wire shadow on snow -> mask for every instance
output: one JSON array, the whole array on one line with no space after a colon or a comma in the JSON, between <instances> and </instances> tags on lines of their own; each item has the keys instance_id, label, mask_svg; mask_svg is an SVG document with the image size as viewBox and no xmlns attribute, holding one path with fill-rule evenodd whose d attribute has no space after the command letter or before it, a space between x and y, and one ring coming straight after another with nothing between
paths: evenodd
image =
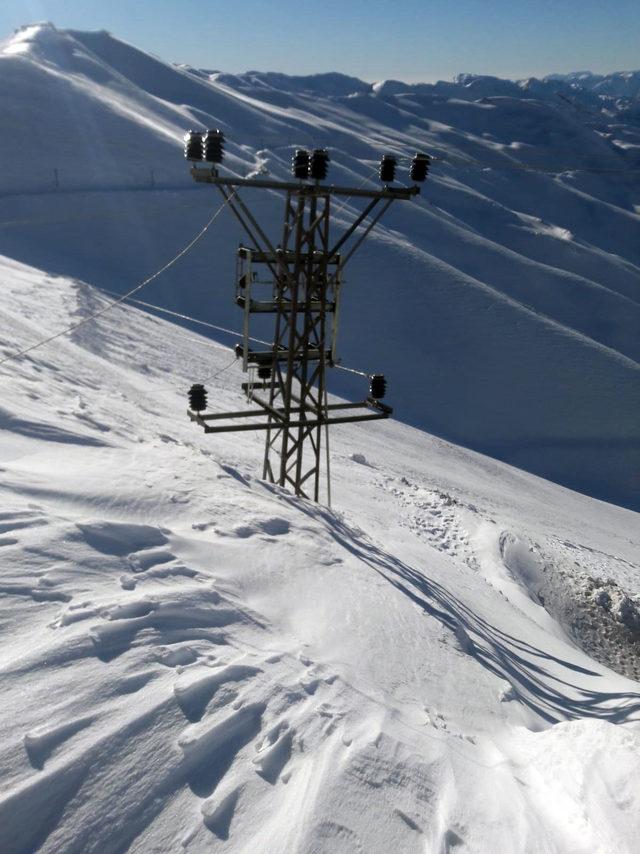
<instances>
[{"instance_id":1,"label":"wire shadow on snow","mask_svg":"<svg viewBox=\"0 0 640 854\"><path fill-rule=\"evenodd\" d=\"M582 718L595 718L614 723L640 720L640 692L609 692L586 689L576 681L576 676L598 677L599 673L553 655L505 632L490 624L440 584L374 544L326 509L315 507L278 492L279 497L307 515L324 523L325 528L337 543L373 569L412 601L454 634L462 650L473 657L486 669L510 683L515 697L549 723ZM555 665L555 672L546 663Z\"/></svg>"}]
</instances>

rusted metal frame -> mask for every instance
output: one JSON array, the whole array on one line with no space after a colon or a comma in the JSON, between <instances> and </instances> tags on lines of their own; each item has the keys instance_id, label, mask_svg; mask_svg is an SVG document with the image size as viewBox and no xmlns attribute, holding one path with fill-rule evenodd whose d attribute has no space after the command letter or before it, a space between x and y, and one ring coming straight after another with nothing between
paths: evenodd
<instances>
[{"instance_id":1,"label":"rusted metal frame","mask_svg":"<svg viewBox=\"0 0 640 854\"><path fill-rule=\"evenodd\" d=\"M371 221L363 233L354 245L349 251L342 261L342 268L343 270L349 260L357 250L377 223L386 212L394 200L390 198L383 207Z\"/></svg>"},{"instance_id":2,"label":"rusted metal frame","mask_svg":"<svg viewBox=\"0 0 640 854\"><path fill-rule=\"evenodd\" d=\"M392 409L372 400L357 403L329 404L326 391L326 366L334 357L341 270L389 207L394 198L410 198L417 190L350 193L367 197L371 201L330 250L329 243L331 194L340 194L340 188L301 185L287 191L282 249L275 249L243 201L234 193L226 193L222 186L266 186L265 182L239 182L221 181L211 175L211 183L216 183L243 228L255 245L255 252L273 275L273 301L254 306L276 312L273 347L268 353L252 353L252 361L271 365L271 378L260 386L269 390L269 403L256 394L253 383L243 384L249 398L260 408L223 414L191 415L208 432L267 431L264 465L264 476L276 481L272 455L280 453L279 483L293 486L297 495L319 499L322 428L327 429L334 424L376 420L389 417ZM344 259L339 258L339 251L372 213L382 198L385 202ZM222 424L221 419L244 419L256 415L267 416L262 423ZM327 322L333 311L331 351L326 350ZM335 417L334 410L348 411L367 407L370 411L365 414L347 414ZM336 268L331 275L328 268L334 264ZM314 486L308 491L306 486L311 480ZM263 250L259 241L266 243L267 251ZM295 242L294 249L289 248L292 237ZM253 306L248 291L248 306ZM329 304L329 293L334 301Z\"/></svg>"}]
</instances>

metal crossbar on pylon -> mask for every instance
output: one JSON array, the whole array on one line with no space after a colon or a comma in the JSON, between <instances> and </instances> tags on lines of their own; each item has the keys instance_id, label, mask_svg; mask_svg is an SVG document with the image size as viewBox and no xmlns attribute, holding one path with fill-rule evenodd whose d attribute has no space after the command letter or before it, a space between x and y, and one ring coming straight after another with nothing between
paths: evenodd
<instances>
[{"instance_id":1,"label":"metal crossbar on pylon","mask_svg":"<svg viewBox=\"0 0 640 854\"><path fill-rule=\"evenodd\" d=\"M236 349L248 378L241 386L255 408L225 413L189 412L189 416L207 432L266 431L263 476L266 480L293 489L296 495L320 502L321 495L323 435L334 424L389 418L393 410L371 395L360 401L347 403L329 403L326 384L327 369L336 365L341 282L345 265L393 201L412 199L419 191L418 186L371 189L333 186L314 181L285 182L259 178L220 177L217 167L192 167L191 174L196 182L215 185L244 229L251 245L239 245L236 281L236 302L244 312L243 339ZM274 245L238 193L246 187L284 191L285 205L281 241ZM366 198L367 205L332 243L331 203L334 197ZM251 322L256 315L274 317L272 347L260 351L252 348ZM327 463L327 498L330 494L329 468Z\"/></svg>"}]
</instances>

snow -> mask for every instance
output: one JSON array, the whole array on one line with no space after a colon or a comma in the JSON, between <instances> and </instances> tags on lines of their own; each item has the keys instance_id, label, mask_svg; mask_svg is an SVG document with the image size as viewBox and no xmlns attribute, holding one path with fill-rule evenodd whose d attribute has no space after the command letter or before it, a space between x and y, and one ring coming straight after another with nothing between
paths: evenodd
<instances>
[{"instance_id":1,"label":"snow","mask_svg":"<svg viewBox=\"0 0 640 854\"><path fill-rule=\"evenodd\" d=\"M507 82L466 76L449 85L368 87L338 75L309 81L253 72L233 78L165 65L104 33L84 34L36 24L17 33L2 50L0 89L15 172L3 177L0 359L90 315L108 303L99 286L122 292L161 266L189 241L211 214L211 194L190 184L177 146L184 127L214 124L228 128L231 170L285 176L291 147L310 134L333 149L334 180L363 181L381 148L424 147L459 160L437 166L421 203L395 211L348 274L342 348L346 364L387 372L400 421L340 426L332 434L333 508L311 504L261 480L261 436L205 435L186 416L186 389L205 380L215 411L241 408L241 370L225 345L124 304L0 369L0 588L2 717L0 725L0 851L15 852L403 852L633 853L640 830L640 553L635 456L638 448L637 227L632 181L597 175L501 171L501 166L555 164L552 142L578 141L585 156L630 163L568 106L514 94ZM234 224L221 218L195 251L143 293L146 299L226 325L238 325L231 307ZM16 141L31 127L47 128L48 146L36 163ZM268 200L259 211L279 223L279 202ZM44 189L54 162L60 168L60 187ZM512 94L471 95L473 87ZM141 188L154 168L156 185Z\"/></svg>"},{"instance_id":2,"label":"snow","mask_svg":"<svg viewBox=\"0 0 640 854\"><path fill-rule=\"evenodd\" d=\"M226 367L211 389L215 408L239 407L239 371L220 345L130 307L119 307L1 371L5 405L1 435L0 511L4 640L0 661L4 707L15 711L1 721L0 846L3 851L390 851L632 852L640 825L640 646L632 630L595 602L582 579L608 578L607 587L638 604L638 514L581 495L396 422L336 428L333 441L334 510L306 503L258 479L262 449L260 437L205 436L186 418L185 390L192 379ZM0 327L2 354L97 309L106 299L90 286L5 259L0 270L5 306ZM591 634L573 619L579 610Z\"/></svg>"},{"instance_id":3,"label":"snow","mask_svg":"<svg viewBox=\"0 0 640 854\"><path fill-rule=\"evenodd\" d=\"M0 177L0 252L28 264L123 293L175 254L206 221L217 196L191 181L179 148L185 128L220 126L228 137L226 165L233 174L286 177L294 147L325 145L332 151L331 180L357 185L372 181L381 151L400 154L402 178L413 151L424 148L437 158L419 201L396 204L348 269L339 354L347 365L386 373L396 413L403 421L607 501L638 509L638 492L633 473L640 467L638 347L640 260L638 252L637 97L598 95L589 85L551 80L520 83L470 75L434 84L368 84L336 73L305 78L254 71L236 76L169 65L104 32L87 33L34 24L7 40L0 55L0 94L6 130L0 141L0 153L13 166ZM233 247L244 236L228 214L180 267L159 281L148 301L227 327L237 327L236 309L229 295L234 273ZM275 240L280 231L282 198L248 192L246 196ZM347 377L335 377L335 392L359 395ZM339 213L346 224L358 207L352 199Z\"/></svg>"}]
</instances>

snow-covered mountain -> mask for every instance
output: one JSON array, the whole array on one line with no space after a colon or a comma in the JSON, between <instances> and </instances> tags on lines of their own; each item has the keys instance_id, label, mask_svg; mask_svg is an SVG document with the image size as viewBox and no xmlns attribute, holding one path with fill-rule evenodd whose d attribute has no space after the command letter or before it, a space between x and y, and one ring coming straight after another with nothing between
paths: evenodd
<instances>
[{"instance_id":1,"label":"snow-covered mountain","mask_svg":"<svg viewBox=\"0 0 640 854\"><path fill-rule=\"evenodd\" d=\"M565 74L553 74L544 78L544 82L550 82L555 86L558 82L570 85L574 90L586 90L594 92L600 96L627 97L631 99L637 99L640 95L640 71L625 71L602 75L594 74L588 71Z\"/></svg>"},{"instance_id":2,"label":"snow-covered mountain","mask_svg":"<svg viewBox=\"0 0 640 854\"><path fill-rule=\"evenodd\" d=\"M326 145L332 152L331 180L356 184L375 180L376 163L383 150L408 158L417 148L435 155L432 176L418 202L397 204L352 265L344 295L341 352L344 363L388 375L391 400L400 419L592 495L637 509L640 435L640 248L640 122L637 98L602 95L571 80L509 81L463 75L450 83L413 85L391 82L372 85L338 74L301 78L260 72L232 75L169 65L103 32L60 31L48 24L25 27L4 44L0 57L1 157L12 166L0 175L0 251L17 260L121 292L156 269L199 229L217 199L211 188L193 186L179 148L185 127L221 126L229 138L227 169L242 175L261 169L285 178L294 145ZM193 253L146 292L147 300L226 326L240 325L232 299L234 246L243 235L228 214ZM280 197L246 194L275 238L282 214ZM335 377L334 390L359 395L343 378ZM346 222L353 213L352 202L339 213Z\"/></svg>"},{"instance_id":3,"label":"snow-covered mountain","mask_svg":"<svg viewBox=\"0 0 640 854\"><path fill-rule=\"evenodd\" d=\"M185 415L184 387L194 378L210 382L217 408L239 408L238 365L227 348L130 307L116 307L49 346L1 368L0 479L0 613L3 639L0 666L0 850L5 854L89 852L368 854L495 854L634 854L640 829L640 549L638 514L591 499L396 422L336 427L333 438L334 511L301 501L257 478L263 449L260 437L204 436ZM104 308L106 297L89 285L0 259L0 357Z\"/></svg>"},{"instance_id":4,"label":"snow-covered mountain","mask_svg":"<svg viewBox=\"0 0 640 854\"><path fill-rule=\"evenodd\" d=\"M261 436L205 436L186 416L185 391L194 380L207 383L212 409L239 409L241 372L229 346L129 306L114 307L64 336L0 367L0 699L0 848L1 854L176 851L278 854L495 854L635 854L640 830L640 539L638 534L639 374L638 122L636 96L603 94L576 79L515 82L469 76L430 86L389 81L373 85L337 74L300 78L253 71L240 75L168 65L104 33L79 33L33 24L7 40L0 55L1 155L9 166L0 177L0 360L108 307L101 287L123 293L186 246L219 204L211 189L192 185L179 148L185 127L222 126L229 137L227 167L237 175L263 170L285 178L292 146L323 144L332 150L332 180L357 184L372 179L379 152L427 150L437 158L421 201L396 208L348 273L342 347L345 364L387 372L400 421L337 427L332 436L333 509L307 503L260 480ZM196 248L139 295L144 299L237 329L232 284L237 225L222 214ZM246 193L273 234L277 234L282 200ZM566 484L625 505L627 509L569 490ZM347 223L356 208L352 202L337 214ZM336 377L335 390L356 391Z\"/></svg>"}]
</instances>

